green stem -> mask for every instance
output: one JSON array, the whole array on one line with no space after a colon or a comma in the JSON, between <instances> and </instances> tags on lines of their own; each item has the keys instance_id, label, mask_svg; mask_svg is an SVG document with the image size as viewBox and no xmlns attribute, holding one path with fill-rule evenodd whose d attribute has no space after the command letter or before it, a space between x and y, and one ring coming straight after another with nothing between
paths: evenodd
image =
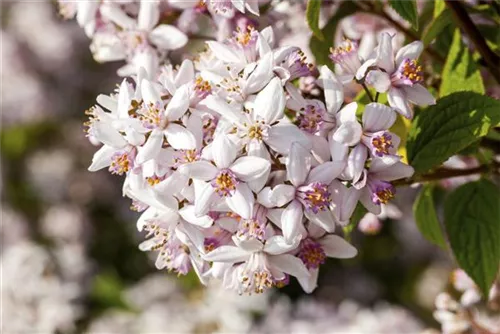
<instances>
[{"instance_id":1,"label":"green stem","mask_svg":"<svg viewBox=\"0 0 500 334\"><path fill-rule=\"evenodd\" d=\"M374 102L374 99L370 91L366 85L365 83L360 84L362 85L367 95L371 102Z\"/></svg>"}]
</instances>

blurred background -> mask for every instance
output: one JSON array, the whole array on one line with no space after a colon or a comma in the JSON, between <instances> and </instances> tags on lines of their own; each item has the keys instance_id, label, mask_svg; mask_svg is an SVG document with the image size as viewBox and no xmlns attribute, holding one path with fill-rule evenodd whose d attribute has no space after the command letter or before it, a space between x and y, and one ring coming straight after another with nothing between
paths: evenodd
<instances>
[{"instance_id":1,"label":"blurred background","mask_svg":"<svg viewBox=\"0 0 500 334\"><path fill-rule=\"evenodd\" d=\"M416 192L401 188L394 207L389 207L389 216L400 218L376 221L362 232L357 230L352 233L352 242L360 251L355 259L338 261L331 259L320 272L319 287L312 295L305 295L295 281L284 288L260 295L237 296L216 286L202 287L193 274L182 277L155 270L153 261L137 247L143 237L136 229L137 213L129 210L130 202L121 196L121 179L105 171L91 173L86 170L96 149L84 135L85 110L94 104L97 94L111 92L120 80L115 73L120 64L97 64L90 55L88 39L74 21L64 21L58 16L56 6L49 2L21 2L2 2L1 53L2 67L1 194L2 328L4 333L214 333L282 333L419 333L428 328L439 328L432 316L435 296L447 286L452 263L446 254L423 239L412 220L411 207Z\"/></svg>"}]
</instances>

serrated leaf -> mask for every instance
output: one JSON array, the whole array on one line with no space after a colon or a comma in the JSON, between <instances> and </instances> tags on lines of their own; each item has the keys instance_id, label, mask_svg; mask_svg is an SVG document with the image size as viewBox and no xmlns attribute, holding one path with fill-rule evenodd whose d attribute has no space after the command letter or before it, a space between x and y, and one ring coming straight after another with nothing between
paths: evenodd
<instances>
[{"instance_id":1,"label":"serrated leaf","mask_svg":"<svg viewBox=\"0 0 500 334\"><path fill-rule=\"evenodd\" d=\"M453 253L459 265L474 281L481 290L484 296L488 295L489 290L499 270L500 256L500 194L498 188L488 180L481 180L463 185L450 194L445 202L445 226Z\"/></svg>"},{"instance_id":2,"label":"serrated leaf","mask_svg":"<svg viewBox=\"0 0 500 334\"><path fill-rule=\"evenodd\" d=\"M418 31L418 15L416 1L414 0L389 0L389 3L394 10L405 20L409 22L416 31Z\"/></svg>"},{"instance_id":3,"label":"serrated leaf","mask_svg":"<svg viewBox=\"0 0 500 334\"><path fill-rule=\"evenodd\" d=\"M319 20L322 0L309 0L307 4L306 12L306 16L307 22L310 28L313 33L319 40L324 41L324 36L320 28L319 27Z\"/></svg>"},{"instance_id":4,"label":"serrated leaf","mask_svg":"<svg viewBox=\"0 0 500 334\"><path fill-rule=\"evenodd\" d=\"M310 38L309 47L315 58L316 65L327 65L330 69L334 70L332 61L329 58L329 50L333 43L333 41L338 24L342 18L353 14L357 12L360 12L358 7L351 1L342 1L334 15L330 19L326 25L322 30L322 33L324 37L324 41L321 40L314 35Z\"/></svg>"},{"instance_id":5,"label":"serrated leaf","mask_svg":"<svg viewBox=\"0 0 500 334\"><path fill-rule=\"evenodd\" d=\"M451 11L447 10L443 10L437 17L433 19L433 20L425 30L422 36L422 41L424 46L428 46L446 27L453 23Z\"/></svg>"},{"instance_id":6,"label":"serrated leaf","mask_svg":"<svg viewBox=\"0 0 500 334\"><path fill-rule=\"evenodd\" d=\"M425 172L438 166L450 157L467 147L479 138L487 134L491 126L496 126L500 121L500 101L472 92L457 92L438 100L437 104L419 113L413 122L409 132L407 146L408 160L417 172Z\"/></svg>"},{"instance_id":7,"label":"serrated leaf","mask_svg":"<svg viewBox=\"0 0 500 334\"><path fill-rule=\"evenodd\" d=\"M433 185L425 185L420 192L413 206L414 217L418 228L422 234L426 239L442 248L446 248L446 244L436 212L433 195L434 187Z\"/></svg>"},{"instance_id":8,"label":"serrated leaf","mask_svg":"<svg viewBox=\"0 0 500 334\"><path fill-rule=\"evenodd\" d=\"M442 97L458 91L472 91L483 94L485 91L481 75L478 68L477 63L474 59L467 46L462 41L460 32L457 28L454 33L453 40L442 74L442 80L439 92L439 95Z\"/></svg>"}]
</instances>

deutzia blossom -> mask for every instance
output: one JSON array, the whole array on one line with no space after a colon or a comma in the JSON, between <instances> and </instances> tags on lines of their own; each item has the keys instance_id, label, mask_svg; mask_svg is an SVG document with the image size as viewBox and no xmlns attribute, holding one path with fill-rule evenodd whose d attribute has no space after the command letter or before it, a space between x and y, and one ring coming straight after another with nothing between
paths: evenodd
<instances>
[{"instance_id":1,"label":"deutzia blossom","mask_svg":"<svg viewBox=\"0 0 500 334\"><path fill-rule=\"evenodd\" d=\"M423 45L421 41L416 41L400 49L395 56L392 47L392 37L387 33L381 34L381 40L374 55L366 61L358 71L356 77L359 81L366 74L365 81L368 84L373 86L377 92L383 93L387 92L389 104L405 117L411 119L413 118L413 111L410 106L410 102L422 106L435 104L435 99L423 85L423 71L417 60L423 49ZM373 66L379 67L376 69L365 71Z\"/></svg>"}]
</instances>

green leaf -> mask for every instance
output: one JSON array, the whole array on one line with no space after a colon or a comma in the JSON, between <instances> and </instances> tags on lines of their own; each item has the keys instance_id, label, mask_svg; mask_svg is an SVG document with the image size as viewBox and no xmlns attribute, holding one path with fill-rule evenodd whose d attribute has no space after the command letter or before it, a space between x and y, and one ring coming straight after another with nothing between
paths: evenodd
<instances>
[{"instance_id":1,"label":"green leaf","mask_svg":"<svg viewBox=\"0 0 500 334\"><path fill-rule=\"evenodd\" d=\"M460 31L457 28L454 33L453 41L443 70L439 96L443 97L457 91L464 91L466 90L484 94L485 91L480 72L477 65L477 62L469 51L468 47L462 42Z\"/></svg>"},{"instance_id":2,"label":"green leaf","mask_svg":"<svg viewBox=\"0 0 500 334\"><path fill-rule=\"evenodd\" d=\"M319 40L324 41L324 36L320 28L319 27L319 20L322 0L309 0L307 4L306 14L307 22L310 28L313 33Z\"/></svg>"},{"instance_id":3,"label":"green leaf","mask_svg":"<svg viewBox=\"0 0 500 334\"><path fill-rule=\"evenodd\" d=\"M416 0L389 0L389 3L394 10L405 20L409 22L416 31L418 31L418 14L417 9Z\"/></svg>"},{"instance_id":4,"label":"green leaf","mask_svg":"<svg viewBox=\"0 0 500 334\"><path fill-rule=\"evenodd\" d=\"M436 213L433 194L434 190L434 185L425 185L419 194L414 204L413 209L415 219L417 226L422 234L426 239L442 248L446 248L446 244L439 221Z\"/></svg>"},{"instance_id":5,"label":"green leaf","mask_svg":"<svg viewBox=\"0 0 500 334\"><path fill-rule=\"evenodd\" d=\"M422 37L422 41L424 46L428 46L446 27L453 23L452 14L450 10L444 10L431 22L429 26L427 26L423 33Z\"/></svg>"},{"instance_id":6,"label":"green leaf","mask_svg":"<svg viewBox=\"0 0 500 334\"><path fill-rule=\"evenodd\" d=\"M366 208L359 202L358 202L356 207L350 219L350 221L348 225L344 227L343 228L344 236L347 241L350 241L352 232L357 226L359 222L365 215L368 212Z\"/></svg>"},{"instance_id":7,"label":"green leaf","mask_svg":"<svg viewBox=\"0 0 500 334\"><path fill-rule=\"evenodd\" d=\"M351 1L342 1L334 15L330 19L324 28L321 30L324 40L320 39L314 35L311 38L309 44L311 51L315 58L316 65L327 65L330 69L334 70L333 64L329 57L329 48L333 45L333 41L338 24L342 18L353 14L360 11L358 7Z\"/></svg>"},{"instance_id":8,"label":"green leaf","mask_svg":"<svg viewBox=\"0 0 500 334\"><path fill-rule=\"evenodd\" d=\"M446 9L446 5L444 1L445 0L436 0L434 3L434 12L433 17L436 18Z\"/></svg>"},{"instance_id":9,"label":"green leaf","mask_svg":"<svg viewBox=\"0 0 500 334\"><path fill-rule=\"evenodd\" d=\"M472 92L458 92L447 96L439 100L437 104L419 113L413 122L409 132L407 146L409 162L417 172L425 172L439 165L453 155L464 149L479 138L487 134L491 126L496 126L500 121L500 101Z\"/></svg>"},{"instance_id":10,"label":"green leaf","mask_svg":"<svg viewBox=\"0 0 500 334\"><path fill-rule=\"evenodd\" d=\"M484 180L468 183L460 187L448 196L445 202L445 226L453 253L460 267L471 277L481 290L484 296L488 295L489 289L499 270L500 256L500 193L497 187L489 181Z\"/></svg>"}]
</instances>

